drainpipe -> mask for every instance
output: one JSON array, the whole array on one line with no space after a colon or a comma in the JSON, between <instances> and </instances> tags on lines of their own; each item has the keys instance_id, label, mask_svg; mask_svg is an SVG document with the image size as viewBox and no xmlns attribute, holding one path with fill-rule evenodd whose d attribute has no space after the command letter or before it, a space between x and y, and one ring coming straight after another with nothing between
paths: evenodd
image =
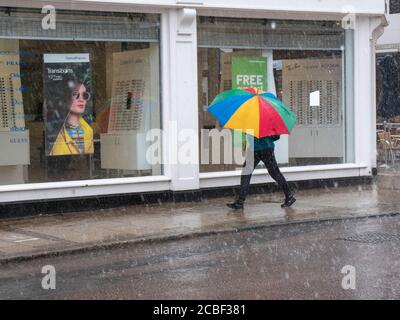
<instances>
[{"instance_id":1,"label":"drainpipe","mask_svg":"<svg viewBox=\"0 0 400 320\"><path fill-rule=\"evenodd\" d=\"M377 156L376 121L376 44L378 39L384 32L384 27L388 26L388 22L385 15L378 18L370 18L370 37L371 59L371 88L372 114L371 118L372 122L370 127L373 128L371 132L371 160L372 174L377 176Z\"/></svg>"}]
</instances>

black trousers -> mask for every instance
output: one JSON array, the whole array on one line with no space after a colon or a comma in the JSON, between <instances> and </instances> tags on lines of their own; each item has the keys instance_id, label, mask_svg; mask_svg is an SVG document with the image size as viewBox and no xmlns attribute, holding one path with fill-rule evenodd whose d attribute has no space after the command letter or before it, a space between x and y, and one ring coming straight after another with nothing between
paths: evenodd
<instances>
[{"instance_id":1,"label":"black trousers","mask_svg":"<svg viewBox=\"0 0 400 320\"><path fill-rule=\"evenodd\" d=\"M261 160L265 165L269 174L278 184L284 193L286 198L290 197L292 193L290 189L286 180L280 171L274 155L274 149L269 148L262 150L253 152L254 158L252 160L248 153L248 155L244 164L241 177L241 185L239 194L238 198L238 202L243 203L246 198L250 184L251 177L254 170ZM249 163L250 160L254 163Z\"/></svg>"}]
</instances>

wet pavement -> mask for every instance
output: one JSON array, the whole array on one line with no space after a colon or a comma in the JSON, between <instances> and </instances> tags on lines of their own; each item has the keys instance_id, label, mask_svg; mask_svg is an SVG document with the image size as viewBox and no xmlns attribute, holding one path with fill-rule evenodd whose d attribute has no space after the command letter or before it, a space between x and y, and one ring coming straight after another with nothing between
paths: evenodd
<instances>
[{"instance_id":1,"label":"wet pavement","mask_svg":"<svg viewBox=\"0 0 400 320\"><path fill-rule=\"evenodd\" d=\"M243 231L222 233L186 239L129 244L116 248L62 256L37 259L0 265L0 299L285 299L400 299L400 215L380 217L304 223L264 227ZM41 286L42 277L41 270L44 265L53 265L56 271L56 290L44 290ZM342 288L342 268L347 265L353 266L355 271L355 290Z\"/></svg>"},{"instance_id":2,"label":"wet pavement","mask_svg":"<svg viewBox=\"0 0 400 320\"><path fill-rule=\"evenodd\" d=\"M346 187L304 190L296 193L297 201L293 207L288 209L281 209L282 195L277 193L249 196L245 210L235 212L227 208L225 204L233 200L229 198L220 198L191 203L170 203L141 206L132 206L112 209L17 219L0 220L0 263L6 263L15 259L25 259L52 254L67 253L118 245L122 243L131 243L159 239L175 239L190 236L249 229L256 227L296 223L308 221L320 221L390 214L400 212L399 190L383 180L377 184Z\"/></svg>"}]
</instances>

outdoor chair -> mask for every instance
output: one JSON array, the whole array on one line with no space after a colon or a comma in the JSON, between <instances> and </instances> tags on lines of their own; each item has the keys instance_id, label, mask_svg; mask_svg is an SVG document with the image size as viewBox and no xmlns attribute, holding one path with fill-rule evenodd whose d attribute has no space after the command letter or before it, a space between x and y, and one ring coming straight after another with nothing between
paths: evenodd
<instances>
[{"instance_id":1,"label":"outdoor chair","mask_svg":"<svg viewBox=\"0 0 400 320\"><path fill-rule=\"evenodd\" d=\"M390 160L392 164L392 167L394 167L397 155L400 153L400 136L394 135L392 135L390 131L382 131L384 132L379 132L377 133L378 137L378 154L383 156L385 162L387 165Z\"/></svg>"}]
</instances>

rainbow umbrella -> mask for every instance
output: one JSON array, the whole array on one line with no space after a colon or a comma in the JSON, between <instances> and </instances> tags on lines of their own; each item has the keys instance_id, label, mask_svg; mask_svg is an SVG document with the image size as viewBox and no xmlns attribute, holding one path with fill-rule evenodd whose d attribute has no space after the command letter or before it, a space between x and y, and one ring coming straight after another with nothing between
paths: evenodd
<instances>
[{"instance_id":1,"label":"rainbow umbrella","mask_svg":"<svg viewBox=\"0 0 400 320\"><path fill-rule=\"evenodd\" d=\"M295 125L297 121L296 115L274 95L254 88L248 88L246 89L236 89L224 91L217 96L208 108L208 111L221 123L223 127L241 131L246 133L250 133L257 138L276 135L289 134Z\"/></svg>"}]
</instances>

